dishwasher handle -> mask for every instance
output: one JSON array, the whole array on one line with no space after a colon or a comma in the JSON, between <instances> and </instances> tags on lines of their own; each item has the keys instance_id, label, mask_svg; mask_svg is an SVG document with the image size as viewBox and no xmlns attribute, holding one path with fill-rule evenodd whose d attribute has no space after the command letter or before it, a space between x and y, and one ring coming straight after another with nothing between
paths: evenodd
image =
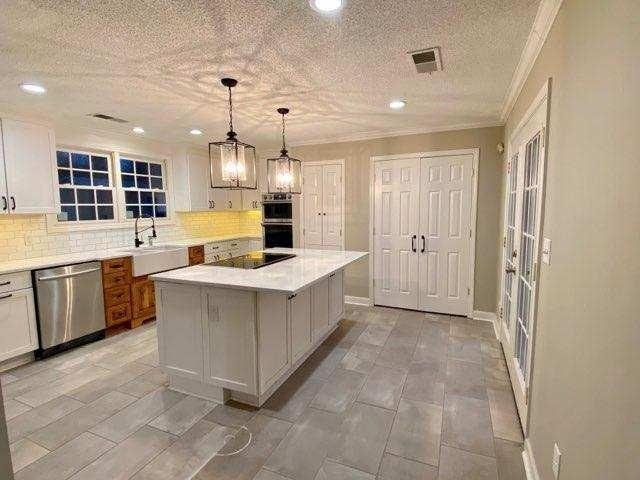
<instances>
[{"instance_id":1,"label":"dishwasher handle","mask_svg":"<svg viewBox=\"0 0 640 480\"><path fill-rule=\"evenodd\" d=\"M39 281L48 281L60 279L73 277L98 271L102 270L100 267L96 268L75 272L65 274L43 277L36 279Z\"/></svg>"}]
</instances>

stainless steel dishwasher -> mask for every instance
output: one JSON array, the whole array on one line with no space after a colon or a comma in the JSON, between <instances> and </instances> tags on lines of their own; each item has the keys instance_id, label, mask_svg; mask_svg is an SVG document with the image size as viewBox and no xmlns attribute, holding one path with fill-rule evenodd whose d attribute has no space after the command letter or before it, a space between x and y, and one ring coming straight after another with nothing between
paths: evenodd
<instances>
[{"instance_id":1,"label":"stainless steel dishwasher","mask_svg":"<svg viewBox=\"0 0 640 480\"><path fill-rule=\"evenodd\" d=\"M35 271L34 275L38 316L37 314L40 348L35 354L40 358L49 356L63 350L99 339L104 338L105 318L101 266L101 262L89 262Z\"/></svg>"}]
</instances>

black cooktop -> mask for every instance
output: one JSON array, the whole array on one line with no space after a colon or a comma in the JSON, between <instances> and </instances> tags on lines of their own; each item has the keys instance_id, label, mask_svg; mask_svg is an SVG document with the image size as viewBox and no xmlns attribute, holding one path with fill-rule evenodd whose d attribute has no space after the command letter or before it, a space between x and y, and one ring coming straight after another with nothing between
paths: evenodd
<instances>
[{"instance_id":1,"label":"black cooktop","mask_svg":"<svg viewBox=\"0 0 640 480\"><path fill-rule=\"evenodd\" d=\"M295 257L297 255L291 254L260 252L251 252L251 253L214 262L207 263L207 265L247 269L255 269Z\"/></svg>"}]
</instances>

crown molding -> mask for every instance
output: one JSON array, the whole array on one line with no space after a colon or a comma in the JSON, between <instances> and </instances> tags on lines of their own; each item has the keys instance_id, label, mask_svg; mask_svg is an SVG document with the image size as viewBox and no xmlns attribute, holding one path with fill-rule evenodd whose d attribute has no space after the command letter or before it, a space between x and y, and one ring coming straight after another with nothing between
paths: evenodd
<instances>
[{"instance_id":1,"label":"crown molding","mask_svg":"<svg viewBox=\"0 0 640 480\"><path fill-rule=\"evenodd\" d=\"M359 141L412 135L444 132L482 128L497 127L504 126L504 122L496 120L492 121L463 124L458 124L428 129L421 128L384 132L367 132L337 137L325 138L320 138L298 142L293 142L288 145L292 147L315 145Z\"/></svg>"},{"instance_id":2,"label":"crown molding","mask_svg":"<svg viewBox=\"0 0 640 480\"><path fill-rule=\"evenodd\" d=\"M506 94L500 118L501 122L505 124L517 100L546 40L560 8L564 0L541 0L536 16L519 61Z\"/></svg>"}]
</instances>

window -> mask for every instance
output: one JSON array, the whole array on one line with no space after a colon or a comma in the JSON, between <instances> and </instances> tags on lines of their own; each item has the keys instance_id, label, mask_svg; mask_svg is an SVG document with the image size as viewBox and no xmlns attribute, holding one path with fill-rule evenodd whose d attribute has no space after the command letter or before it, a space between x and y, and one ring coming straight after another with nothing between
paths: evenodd
<instances>
[{"instance_id":1,"label":"window","mask_svg":"<svg viewBox=\"0 0 640 480\"><path fill-rule=\"evenodd\" d=\"M164 174L166 169L163 163L155 161L150 161L120 157L121 186L124 191L125 210L127 218L150 217L163 218L167 216L166 183Z\"/></svg>"},{"instance_id":2,"label":"window","mask_svg":"<svg viewBox=\"0 0 640 480\"><path fill-rule=\"evenodd\" d=\"M113 221L115 217L113 184L112 179L109 156L101 153L97 153L67 150L57 150L56 157L61 211L66 220L71 222L86 221Z\"/></svg>"}]
</instances>

